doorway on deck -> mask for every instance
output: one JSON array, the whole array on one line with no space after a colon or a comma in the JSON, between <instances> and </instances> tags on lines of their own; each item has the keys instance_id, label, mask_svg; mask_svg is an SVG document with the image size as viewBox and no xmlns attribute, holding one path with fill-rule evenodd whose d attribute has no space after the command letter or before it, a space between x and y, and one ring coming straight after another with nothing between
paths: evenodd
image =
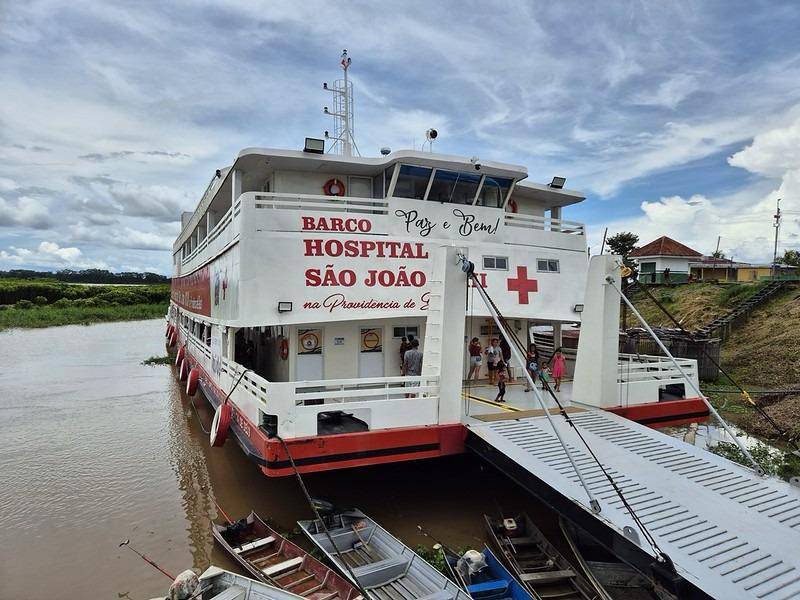
<instances>
[{"instance_id":1,"label":"doorway on deck","mask_svg":"<svg viewBox=\"0 0 800 600\"><path fill-rule=\"evenodd\" d=\"M383 338L383 328L364 328L363 326L360 330L360 344L358 368L360 378L379 377L383 377L385 372L384 369Z\"/></svg>"},{"instance_id":2,"label":"doorway on deck","mask_svg":"<svg viewBox=\"0 0 800 600\"><path fill-rule=\"evenodd\" d=\"M323 354L324 340L324 332L322 328L314 328L312 329L298 329L297 358L295 373L295 380L300 381L314 381L324 379L324 358Z\"/></svg>"}]
</instances>

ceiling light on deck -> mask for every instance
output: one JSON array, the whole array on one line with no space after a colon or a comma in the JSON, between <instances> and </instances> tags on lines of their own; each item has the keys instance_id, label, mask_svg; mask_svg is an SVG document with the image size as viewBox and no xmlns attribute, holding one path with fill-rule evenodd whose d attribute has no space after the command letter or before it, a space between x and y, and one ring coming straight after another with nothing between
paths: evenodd
<instances>
[{"instance_id":1,"label":"ceiling light on deck","mask_svg":"<svg viewBox=\"0 0 800 600\"><path fill-rule=\"evenodd\" d=\"M566 177L562 177L554 176L549 186L549 187L557 189L561 189L563 188L566 181Z\"/></svg>"},{"instance_id":2,"label":"ceiling light on deck","mask_svg":"<svg viewBox=\"0 0 800 600\"><path fill-rule=\"evenodd\" d=\"M323 154L324 152L324 145L325 143L323 139L312 138L306 137L305 139L304 152Z\"/></svg>"}]
</instances>

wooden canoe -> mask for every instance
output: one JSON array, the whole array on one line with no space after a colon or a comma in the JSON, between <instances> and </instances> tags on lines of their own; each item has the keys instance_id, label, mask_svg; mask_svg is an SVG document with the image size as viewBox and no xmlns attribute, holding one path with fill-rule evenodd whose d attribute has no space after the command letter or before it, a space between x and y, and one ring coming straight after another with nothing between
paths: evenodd
<instances>
[{"instance_id":1,"label":"wooden canoe","mask_svg":"<svg viewBox=\"0 0 800 600\"><path fill-rule=\"evenodd\" d=\"M577 571L547 539L525 513L513 518L516 525L515 531L509 531L503 521L484 515L487 530L490 542L511 572L534 596L546 600L556 599L563 600L591 600L597 597L597 593L579 571Z\"/></svg>"},{"instance_id":2,"label":"wooden canoe","mask_svg":"<svg viewBox=\"0 0 800 600\"><path fill-rule=\"evenodd\" d=\"M212 524L212 533L217 542L244 568L258 580L309 600L361 600L362 596L356 587L295 544L289 541L267 525L254 511L245 518L227 525Z\"/></svg>"}]
</instances>

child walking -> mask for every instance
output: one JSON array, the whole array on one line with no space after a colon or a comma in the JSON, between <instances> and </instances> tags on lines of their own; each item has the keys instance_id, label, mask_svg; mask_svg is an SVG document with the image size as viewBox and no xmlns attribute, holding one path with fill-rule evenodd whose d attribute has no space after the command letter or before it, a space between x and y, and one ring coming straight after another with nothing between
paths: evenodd
<instances>
[{"instance_id":1,"label":"child walking","mask_svg":"<svg viewBox=\"0 0 800 600\"><path fill-rule=\"evenodd\" d=\"M554 391L559 393L561 380L564 374L565 368L565 357L562 351L561 347L558 347L555 352L552 359L552 376L555 382Z\"/></svg>"},{"instance_id":2,"label":"child walking","mask_svg":"<svg viewBox=\"0 0 800 600\"><path fill-rule=\"evenodd\" d=\"M498 394L494 402L505 402L504 396L506 391L506 374L504 361L500 360L497 364L497 372L496 374L498 386Z\"/></svg>"}]
</instances>

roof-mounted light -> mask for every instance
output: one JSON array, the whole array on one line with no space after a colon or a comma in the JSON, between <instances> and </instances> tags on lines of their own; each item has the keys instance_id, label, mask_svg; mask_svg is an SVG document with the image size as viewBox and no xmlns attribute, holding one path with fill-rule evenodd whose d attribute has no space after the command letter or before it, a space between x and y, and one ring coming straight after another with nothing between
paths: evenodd
<instances>
[{"instance_id":1,"label":"roof-mounted light","mask_svg":"<svg viewBox=\"0 0 800 600\"><path fill-rule=\"evenodd\" d=\"M324 147L325 143L323 139L312 138L306 137L305 139L304 152L323 154L324 152Z\"/></svg>"},{"instance_id":2,"label":"roof-mounted light","mask_svg":"<svg viewBox=\"0 0 800 600\"><path fill-rule=\"evenodd\" d=\"M562 177L554 176L549 186L549 187L557 189L561 189L563 188L566 181L566 177Z\"/></svg>"}]
</instances>

